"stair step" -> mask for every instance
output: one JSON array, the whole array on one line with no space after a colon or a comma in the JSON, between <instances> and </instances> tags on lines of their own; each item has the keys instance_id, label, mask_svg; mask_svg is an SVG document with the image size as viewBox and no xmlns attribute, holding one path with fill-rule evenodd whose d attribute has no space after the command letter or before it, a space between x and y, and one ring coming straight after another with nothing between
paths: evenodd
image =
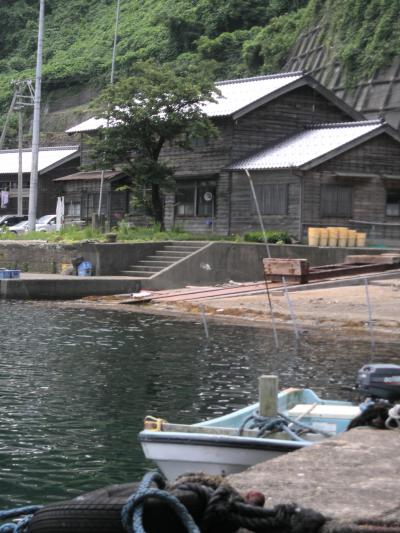
<instances>
[{"instance_id":1,"label":"stair step","mask_svg":"<svg viewBox=\"0 0 400 533\"><path fill-rule=\"evenodd\" d=\"M175 262L180 259L182 259L182 256L177 257L173 256L156 256L152 255L154 256L147 256L146 260L156 261L162 263L166 263L170 264Z\"/></svg>"},{"instance_id":2,"label":"stair step","mask_svg":"<svg viewBox=\"0 0 400 533\"><path fill-rule=\"evenodd\" d=\"M204 246L188 246L170 245L166 245L164 248L164 250L183 251L191 252L196 251L203 247Z\"/></svg>"},{"instance_id":3,"label":"stair step","mask_svg":"<svg viewBox=\"0 0 400 533\"><path fill-rule=\"evenodd\" d=\"M158 250L160 251L156 251L155 254L165 255L165 254L169 255L173 255L179 257L183 257L189 255L189 253L187 252L171 250Z\"/></svg>"},{"instance_id":4,"label":"stair step","mask_svg":"<svg viewBox=\"0 0 400 533\"><path fill-rule=\"evenodd\" d=\"M145 260L140 260L138 264L145 266L146 265L153 266L151 265L158 266L167 266L174 263L174 261L163 260L153 259L155 260L149 259L154 256L150 256Z\"/></svg>"},{"instance_id":5,"label":"stair step","mask_svg":"<svg viewBox=\"0 0 400 533\"><path fill-rule=\"evenodd\" d=\"M128 265L128 269L129 269L132 271L136 271L136 270L155 273L160 271L165 267L154 265L156 266L138 265Z\"/></svg>"},{"instance_id":6,"label":"stair step","mask_svg":"<svg viewBox=\"0 0 400 533\"><path fill-rule=\"evenodd\" d=\"M150 277L156 273L152 272L144 271L134 270L125 270L120 273L123 275L135 277L140 277L145 278Z\"/></svg>"}]
</instances>

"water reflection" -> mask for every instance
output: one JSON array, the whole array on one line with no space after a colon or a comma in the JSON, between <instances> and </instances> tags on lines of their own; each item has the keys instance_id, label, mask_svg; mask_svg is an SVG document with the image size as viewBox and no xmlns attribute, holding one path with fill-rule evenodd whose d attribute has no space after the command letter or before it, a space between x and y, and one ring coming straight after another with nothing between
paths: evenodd
<instances>
[{"instance_id":1,"label":"water reflection","mask_svg":"<svg viewBox=\"0 0 400 533\"><path fill-rule=\"evenodd\" d=\"M0 369L0 507L18 504L48 502L69 497L107 484L137 480L149 465L144 462L137 438L145 414L157 414L174 421L187 423L218 415L247 404L257 398L257 378L260 373L278 373L281 386L310 386L325 396L347 398L345 388L352 385L357 369L369 359L369 342L306 338L297 351L292 334L280 335L282 346L277 355L270 331L258 328L209 324L210 340L206 341L202 323L178 322L169 318L83 309L79 310L20 303L0 303L2 327ZM378 348L382 360L398 363L398 344L380 344Z\"/></svg>"}]
</instances>

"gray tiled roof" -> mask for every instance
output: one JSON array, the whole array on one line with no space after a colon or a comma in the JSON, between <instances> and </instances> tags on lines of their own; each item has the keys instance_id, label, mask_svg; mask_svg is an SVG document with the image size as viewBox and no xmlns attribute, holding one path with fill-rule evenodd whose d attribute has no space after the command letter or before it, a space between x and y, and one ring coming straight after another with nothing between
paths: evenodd
<instances>
[{"instance_id":1,"label":"gray tiled roof","mask_svg":"<svg viewBox=\"0 0 400 533\"><path fill-rule=\"evenodd\" d=\"M303 72L292 72L248 78L231 80L216 82L215 86L219 89L220 94L216 96L216 102L207 102L202 105L203 110L209 117L225 116L229 116L259 101L264 99L294 82L299 80L304 77ZM77 133L93 131L107 126L106 119L90 118L66 130L66 133Z\"/></svg>"},{"instance_id":2,"label":"gray tiled roof","mask_svg":"<svg viewBox=\"0 0 400 533\"><path fill-rule=\"evenodd\" d=\"M304 76L302 72L293 72L291 73L279 74L250 78L231 80L216 83L216 86L219 90L221 94L216 98L216 103L208 102L202 107L208 116L229 116L255 102L266 97L300 79Z\"/></svg>"},{"instance_id":3,"label":"gray tiled roof","mask_svg":"<svg viewBox=\"0 0 400 533\"><path fill-rule=\"evenodd\" d=\"M271 169L298 168L336 152L364 136L383 128L383 121L376 120L372 121L351 122L330 124L317 124L279 143L264 149L248 157L229 166L230 170L258 170Z\"/></svg>"},{"instance_id":4,"label":"gray tiled roof","mask_svg":"<svg viewBox=\"0 0 400 533\"><path fill-rule=\"evenodd\" d=\"M42 147L39 149L38 162L38 171L41 172L45 171L50 167L60 164L68 159L79 155L79 146L60 146L56 147ZM19 165L19 154L18 150L0 150L0 174L17 174ZM22 153L22 173L28 173L31 171L32 159L32 149L24 149Z\"/></svg>"}]
</instances>

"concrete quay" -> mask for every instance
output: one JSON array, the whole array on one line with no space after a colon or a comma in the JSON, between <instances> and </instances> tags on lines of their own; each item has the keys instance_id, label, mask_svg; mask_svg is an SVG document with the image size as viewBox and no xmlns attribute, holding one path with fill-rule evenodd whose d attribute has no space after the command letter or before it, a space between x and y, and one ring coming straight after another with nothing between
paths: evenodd
<instances>
[{"instance_id":1,"label":"concrete quay","mask_svg":"<svg viewBox=\"0 0 400 533\"><path fill-rule=\"evenodd\" d=\"M266 498L266 507L272 507L278 504L295 503L302 507L314 509L337 522L366 524L376 521L376 527L367 525L365 531L400 531L400 430L379 430L368 428L356 428L337 437L257 465L241 473L229 476L227 481L242 494L254 489L263 492Z\"/></svg>"},{"instance_id":2,"label":"concrete quay","mask_svg":"<svg viewBox=\"0 0 400 533\"><path fill-rule=\"evenodd\" d=\"M118 294L126 294L140 291L140 281L134 279L130 277L118 276L96 276L90 277L68 276L56 274L37 274L23 273L19 279L5 279L0 281L0 298L7 300L17 299L20 300L63 300L76 299L88 296L104 296Z\"/></svg>"}]
</instances>

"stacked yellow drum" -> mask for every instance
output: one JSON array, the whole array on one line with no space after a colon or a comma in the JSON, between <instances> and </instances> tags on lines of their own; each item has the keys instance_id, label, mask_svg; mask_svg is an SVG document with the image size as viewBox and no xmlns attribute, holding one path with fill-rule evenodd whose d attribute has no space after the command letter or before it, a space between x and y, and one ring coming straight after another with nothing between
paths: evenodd
<instances>
[{"instance_id":1,"label":"stacked yellow drum","mask_svg":"<svg viewBox=\"0 0 400 533\"><path fill-rule=\"evenodd\" d=\"M364 247L366 243L366 233L358 232L355 230L350 229L346 227L330 227L324 228L308 227L308 246L350 247Z\"/></svg>"}]
</instances>

